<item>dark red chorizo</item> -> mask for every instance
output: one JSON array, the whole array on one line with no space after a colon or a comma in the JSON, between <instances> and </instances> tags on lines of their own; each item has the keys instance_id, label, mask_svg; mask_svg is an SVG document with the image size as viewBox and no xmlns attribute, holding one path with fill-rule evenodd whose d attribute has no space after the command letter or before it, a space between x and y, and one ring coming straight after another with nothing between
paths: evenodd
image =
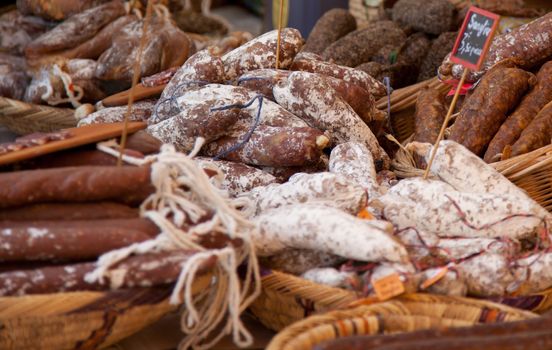
<instances>
[{"instance_id":1,"label":"dark red chorizo","mask_svg":"<svg viewBox=\"0 0 552 350\"><path fill-rule=\"evenodd\" d=\"M437 89L425 88L418 96L416 104L415 119L415 131L413 141L435 143L437 139L447 112L445 101L445 94Z\"/></svg>"},{"instance_id":2,"label":"dark red chorizo","mask_svg":"<svg viewBox=\"0 0 552 350\"><path fill-rule=\"evenodd\" d=\"M547 145L551 143L552 135L552 100L541 110L535 118L521 134L519 138L512 147L511 155L514 156L527 153Z\"/></svg>"},{"instance_id":3,"label":"dark red chorizo","mask_svg":"<svg viewBox=\"0 0 552 350\"><path fill-rule=\"evenodd\" d=\"M486 162L491 162L499 160L496 156L503 152L504 148L508 145L512 146L518 139L522 133L545 105L552 100L552 62L548 62L542 66L537 75L537 83L534 87L523 99L514 112L508 117L490 143L484 158Z\"/></svg>"},{"instance_id":4,"label":"dark red chorizo","mask_svg":"<svg viewBox=\"0 0 552 350\"><path fill-rule=\"evenodd\" d=\"M519 101L534 82L535 78L532 74L518 68L497 67L484 76L475 90L464 103L459 115L451 129L450 139L463 145L476 154L481 155L502 124L511 110L517 106Z\"/></svg>"},{"instance_id":5,"label":"dark red chorizo","mask_svg":"<svg viewBox=\"0 0 552 350\"><path fill-rule=\"evenodd\" d=\"M299 166L311 164L318 162L324 148L329 145L329 140L321 131L309 127L283 128L260 125L255 130L251 136L250 140L242 146L233 151L229 152L235 146L244 138L245 133L239 137L235 137L229 136L221 138L205 146L202 150L203 154L211 157L218 156L223 159L240 162L253 165L272 166Z\"/></svg>"}]
</instances>

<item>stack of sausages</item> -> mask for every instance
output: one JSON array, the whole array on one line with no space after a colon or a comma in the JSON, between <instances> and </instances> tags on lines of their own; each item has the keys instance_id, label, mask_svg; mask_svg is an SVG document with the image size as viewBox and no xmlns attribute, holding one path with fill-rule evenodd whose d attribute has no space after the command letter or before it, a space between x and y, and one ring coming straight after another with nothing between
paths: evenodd
<instances>
[{"instance_id":1,"label":"stack of sausages","mask_svg":"<svg viewBox=\"0 0 552 350\"><path fill-rule=\"evenodd\" d=\"M104 253L154 238L160 231L151 221L140 217L139 206L154 190L150 180L150 168L127 165L116 167L116 158L91 149L84 148L61 152L19 164L13 167L30 169L0 173L0 263L0 296L13 296L30 294L90 290L109 290L111 281L88 283L84 277L95 269L97 258ZM120 272L122 279L117 281L124 288L170 284L178 277L183 262L193 255L194 251L176 251L162 254L154 253L130 257L113 268ZM139 150L149 153L160 145L148 144L145 135L138 134L129 138L129 145L136 148L127 153L134 156L144 156ZM209 272L210 262L200 269L200 273Z\"/></svg>"},{"instance_id":2,"label":"stack of sausages","mask_svg":"<svg viewBox=\"0 0 552 350\"><path fill-rule=\"evenodd\" d=\"M550 144L552 137L552 69L552 60L544 64L535 75L518 67L513 61L504 61L485 74L474 90L469 93L462 105L454 123L449 129L448 138L461 144L490 163L527 153ZM444 95L435 90L426 89L418 97L415 116L416 129L414 141L435 143L436 139L448 108Z\"/></svg>"}]
</instances>

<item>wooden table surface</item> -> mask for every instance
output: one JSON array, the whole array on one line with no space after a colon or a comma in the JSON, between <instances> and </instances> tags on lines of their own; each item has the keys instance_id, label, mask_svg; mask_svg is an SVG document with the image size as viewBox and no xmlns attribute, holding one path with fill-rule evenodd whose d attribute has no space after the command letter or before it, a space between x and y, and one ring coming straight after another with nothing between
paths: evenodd
<instances>
[{"instance_id":1,"label":"wooden table surface","mask_svg":"<svg viewBox=\"0 0 552 350\"><path fill-rule=\"evenodd\" d=\"M167 316L151 326L107 349L108 350L175 350L183 337L179 324L180 320L179 315L175 313ZM275 333L267 329L250 316L244 315L242 318L248 330L253 334L255 341L254 345L246 349L255 350L260 350L265 348ZM231 337L226 336L212 350L237 350L239 348L233 344Z\"/></svg>"}]
</instances>

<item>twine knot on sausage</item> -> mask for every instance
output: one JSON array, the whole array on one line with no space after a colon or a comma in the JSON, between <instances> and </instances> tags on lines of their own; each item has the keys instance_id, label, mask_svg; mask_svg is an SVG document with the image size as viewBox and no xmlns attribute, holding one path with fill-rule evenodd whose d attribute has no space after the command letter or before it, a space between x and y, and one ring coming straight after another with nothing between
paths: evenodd
<instances>
[{"instance_id":1,"label":"twine knot on sausage","mask_svg":"<svg viewBox=\"0 0 552 350\"><path fill-rule=\"evenodd\" d=\"M180 343L180 348L206 349L217 343L224 335L232 333L234 341L238 346L244 347L252 344L253 338L240 320L240 315L260 293L260 275L254 247L250 236L255 227L237 208L251 207L245 199L231 200L228 194L217 186L222 176L220 170L214 166L209 167L218 174L210 179L202 168L192 159L199 151L205 141L200 137L189 155L177 152L172 145L163 145L159 154L140 159L122 155L124 162L136 165L151 165L151 181L156 191L141 204L141 216L148 218L158 226L161 232L156 238L107 253L99 258L96 270L86 276L87 282L102 281L108 276L113 281L110 268L132 254L142 254L153 251L187 250L192 249L200 251L184 263L169 301L174 304L184 303L181 325L182 330L189 335ZM242 246L236 248L230 245L219 249L207 249L197 242L201 237L214 232L224 234L231 240L236 239L243 242ZM216 257L216 263L210 285L194 296L193 289L196 273L201 266ZM113 141L97 145L98 149L115 156L120 152L112 147L117 144ZM222 331L208 343L204 342L226 315L227 319ZM245 263L247 268L243 284L238 280L237 267Z\"/></svg>"},{"instance_id":2,"label":"twine knot on sausage","mask_svg":"<svg viewBox=\"0 0 552 350\"><path fill-rule=\"evenodd\" d=\"M40 97L50 105L58 105L64 103L70 102L75 109L81 106L80 101L83 96L83 89L80 87L73 84L71 76L62 70L58 64L54 64L50 72L48 72L48 77L46 81L46 92ZM52 80L58 78L62 81L67 98L62 98L59 93L55 92L52 84Z\"/></svg>"}]
</instances>

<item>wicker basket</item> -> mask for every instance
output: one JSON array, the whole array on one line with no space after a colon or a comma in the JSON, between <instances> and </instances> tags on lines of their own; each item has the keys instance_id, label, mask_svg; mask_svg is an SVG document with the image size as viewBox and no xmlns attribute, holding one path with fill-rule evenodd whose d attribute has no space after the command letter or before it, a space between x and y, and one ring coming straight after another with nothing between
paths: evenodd
<instances>
[{"instance_id":1,"label":"wicker basket","mask_svg":"<svg viewBox=\"0 0 552 350\"><path fill-rule=\"evenodd\" d=\"M11 131L19 135L23 135L35 132L49 132L77 126L77 121L74 117L74 110L67 108L58 108L33 104L29 104L24 102L3 97L0 97L0 125L3 125Z\"/></svg>"},{"instance_id":2,"label":"wicker basket","mask_svg":"<svg viewBox=\"0 0 552 350\"><path fill-rule=\"evenodd\" d=\"M0 350L28 350L39 349L44 350L95 349L109 346L155 322L168 313L175 310L177 306L169 304L168 297L172 288L149 288L104 292L80 292L14 297L0 297ZM193 288L195 292L208 287L212 274L207 273L196 280Z\"/></svg>"},{"instance_id":3,"label":"wicker basket","mask_svg":"<svg viewBox=\"0 0 552 350\"><path fill-rule=\"evenodd\" d=\"M320 285L289 274L273 271L262 279L263 291L250 308L255 317L268 328L273 330L278 331L292 324L313 314L342 308L356 301L359 297L352 291ZM440 317L448 317L457 318L452 314L448 314L445 306L444 310L439 304L463 304L464 312L467 312L467 303L476 307L471 319L481 322L495 318L510 319L496 312L507 311L512 313L511 305L535 312L543 312L552 307L552 289L540 293L527 296L497 298L493 300L507 305L491 303L485 300L437 295L415 294L411 296L403 296L399 298L405 304L412 298L421 305L423 299L434 313L430 315L427 310L425 316ZM489 305L493 305L493 312L479 313L479 310ZM529 315L531 313L517 310L521 314Z\"/></svg>"},{"instance_id":4,"label":"wicker basket","mask_svg":"<svg viewBox=\"0 0 552 350\"><path fill-rule=\"evenodd\" d=\"M324 341L346 336L402 332L407 332L442 327L457 327L468 326L480 323L488 323L521 320L535 317L538 315L490 302L457 297L445 297L422 294L413 294L404 296L392 301L365 305L360 301L352 306L347 308L309 317L291 325L275 336L266 350L307 350Z\"/></svg>"}]
</instances>

